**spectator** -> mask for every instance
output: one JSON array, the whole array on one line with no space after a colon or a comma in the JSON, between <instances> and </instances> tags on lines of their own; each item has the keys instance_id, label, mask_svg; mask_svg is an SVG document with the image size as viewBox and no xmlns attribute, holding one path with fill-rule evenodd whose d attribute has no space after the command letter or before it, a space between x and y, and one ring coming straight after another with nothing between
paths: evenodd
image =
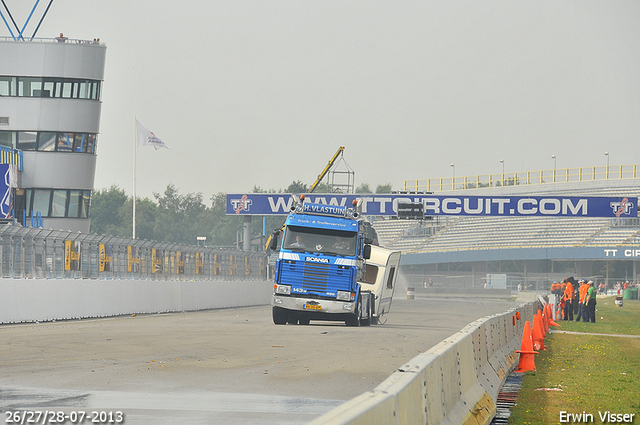
<instances>
[{"instance_id":1,"label":"spectator","mask_svg":"<svg viewBox=\"0 0 640 425\"><path fill-rule=\"evenodd\" d=\"M588 290L585 299L586 312L588 312L588 319L584 321L589 321L592 323L596 322L595 318L596 296L596 292L593 281L588 281Z\"/></svg>"},{"instance_id":2,"label":"spectator","mask_svg":"<svg viewBox=\"0 0 640 425\"><path fill-rule=\"evenodd\" d=\"M573 286L570 280L566 279L567 281L564 294L564 315L563 320L573 320L573 310L574 290Z\"/></svg>"},{"instance_id":3,"label":"spectator","mask_svg":"<svg viewBox=\"0 0 640 425\"><path fill-rule=\"evenodd\" d=\"M588 285L586 285L586 281L583 279L578 283L580 284L579 289L579 295L577 300L578 304L578 311L575 320L577 322L579 322L581 318L582 317L584 321L584 299L586 295L586 291L588 290Z\"/></svg>"}]
</instances>

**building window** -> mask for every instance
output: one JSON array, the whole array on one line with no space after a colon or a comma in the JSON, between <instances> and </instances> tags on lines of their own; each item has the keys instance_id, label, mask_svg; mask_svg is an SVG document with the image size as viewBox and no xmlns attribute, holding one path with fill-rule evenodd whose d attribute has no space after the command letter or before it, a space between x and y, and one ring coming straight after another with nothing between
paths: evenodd
<instances>
[{"instance_id":1,"label":"building window","mask_svg":"<svg viewBox=\"0 0 640 425\"><path fill-rule=\"evenodd\" d=\"M58 142L56 150L59 152L72 152L72 146L74 137L74 133L58 133Z\"/></svg>"},{"instance_id":2,"label":"building window","mask_svg":"<svg viewBox=\"0 0 640 425\"><path fill-rule=\"evenodd\" d=\"M0 76L0 96L37 97L42 97L95 100L100 100L100 81L68 78L37 77Z\"/></svg>"},{"instance_id":3,"label":"building window","mask_svg":"<svg viewBox=\"0 0 640 425\"><path fill-rule=\"evenodd\" d=\"M57 133L51 132L40 132L38 136L38 150L43 151L54 151L56 146Z\"/></svg>"},{"instance_id":4,"label":"building window","mask_svg":"<svg viewBox=\"0 0 640 425\"><path fill-rule=\"evenodd\" d=\"M51 207L51 212L50 217L65 217L66 212L67 190L53 190L53 195Z\"/></svg>"},{"instance_id":5,"label":"building window","mask_svg":"<svg viewBox=\"0 0 640 425\"><path fill-rule=\"evenodd\" d=\"M18 136L16 148L22 150L36 150L37 132L18 132Z\"/></svg>"},{"instance_id":6,"label":"building window","mask_svg":"<svg viewBox=\"0 0 640 425\"><path fill-rule=\"evenodd\" d=\"M80 218L89 218L90 214L90 207L91 191L89 190L85 190L82 194L80 213Z\"/></svg>"},{"instance_id":7,"label":"building window","mask_svg":"<svg viewBox=\"0 0 640 425\"><path fill-rule=\"evenodd\" d=\"M49 217L49 207L51 195L51 190L39 189L33 190L33 200L30 204L29 210L37 213L38 211L44 217Z\"/></svg>"},{"instance_id":8,"label":"building window","mask_svg":"<svg viewBox=\"0 0 640 425\"><path fill-rule=\"evenodd\" d=\"M0 96L16 96L16 77L12 77L0 76Z\"/></svg>"},{"instance_id":9,"label":"building window","mask_svg":"<svg viewBox=\"0 0 640 425\"><path fill-rule=\"evenodd\" d=\"M70 190L69 192L68 217L73 218L79 217L81 208L82 197L83 191L75 190Z\"/></svg>"},{"instance_id":10,"label":"building window","mask_svg":"<svg viewBox=\"0 0 640 425\"><path fill-rule=\"evenodd\" d=\"M17 134L16 132L6 131L0 131L0 145L11 148L15 148L16 144L16 138Z\"/></svg>"},{"instance_id":11,"label":"building window","mask_svg":"<svg viewBox=\"0 0 640 425\"><path fill-rule=\"evenodd\" d=\"M35 150L42 151L74 152L83 153L95 153L96 147L96 135L87 133L77 133L35 132L26 131L20 132L0 131L0 145L25 151L31 151Z\"/></svg>"},{"instance_id":12,"label":"building window","mask_svg":"<svg viewBox=\"0 0 640 425\"><path fill-rule=\"evenodd\" d=\"M26 196L27 214L29 217L33 213L35 216L38 212L43 218L62 218L66 217L71 218L89 218L91 190L35 189L25 189Z\"/></svg>"},{"instance_id":13,"label":"building window","mask_svg":"<svg viewBox=\"0 0 640 425\"><path fill-rule=\"evenodd\" d=\"M85 153L95 153L95 147L96 135L94 134L87 134L87 141Z\"/></svg>"}]
</instances>

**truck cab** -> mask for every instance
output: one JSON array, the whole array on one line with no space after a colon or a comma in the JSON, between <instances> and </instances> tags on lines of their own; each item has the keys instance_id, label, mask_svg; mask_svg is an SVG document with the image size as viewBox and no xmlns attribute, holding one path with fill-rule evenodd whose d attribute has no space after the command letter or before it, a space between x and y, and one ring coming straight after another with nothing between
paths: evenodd
<instances>
[{"instance_id":1,"label":"truck cab","mask_svg":"<svg viewBox=\"0 0 640 425\"><path fill-rule=\"evenodd\" d=\"M392 271L390 283L376 285L366 278L367 263L373 250L370 224L361 218L356 208L306 203L303 199L295 204L285 222L280 244L280 253L277 261L272 302L273 323L280 325L288 323L308 324L310 320L344 321L348 326L375 323L374 311L387 312L396 279ZM384 249L375 246L375 254L370 267L370 275L381 266L386 267L387 263L381 264ZM389 272L385 268L380 279L389 278ZM278 237L272 238L272 247L277 249ZM398 260L400 253L396 252Z\"/></svg>"}]
</instances>

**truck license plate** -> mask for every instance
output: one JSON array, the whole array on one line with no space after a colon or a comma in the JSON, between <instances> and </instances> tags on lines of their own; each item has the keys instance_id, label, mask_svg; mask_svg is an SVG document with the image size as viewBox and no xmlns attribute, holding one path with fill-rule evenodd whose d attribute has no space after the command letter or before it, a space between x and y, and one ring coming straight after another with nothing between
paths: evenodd
<instances>
[{"instance_id":1,"label":"truck license plate","mask_svg":"<svg viewBox=\"0 0 640 425\"><path fill-rule=\"evenodd\" d=\"M321 310L321 306L320 305L306 304L304 305L304 309L317 310Z\"/></svg>"}]
</instances>

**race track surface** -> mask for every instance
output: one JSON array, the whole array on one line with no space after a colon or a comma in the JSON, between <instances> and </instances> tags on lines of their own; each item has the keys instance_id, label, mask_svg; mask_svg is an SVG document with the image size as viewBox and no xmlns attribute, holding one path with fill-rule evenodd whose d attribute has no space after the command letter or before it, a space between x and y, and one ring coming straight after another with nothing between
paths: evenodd
<instances>
[{"instance_id":1,"label":"race track surface","mask_svg":"<svg viewBox=\"0 0 640 425\"><path fill-rule=\"evenodd\" d=\"M276 326L272 323L270 306L166 314L126 316L98 319L0 326L0 406L3 412L20 410L79 412L123 412L126 424L304 424L345 401L374 388L404 363L481 317L503 312L517 304L509 301L442 297L430 299L418 292L415 301L396 296L385 324L351 329L340 322L311 322L309 326L293 325Z\"/></svg>"}]
</instances>

